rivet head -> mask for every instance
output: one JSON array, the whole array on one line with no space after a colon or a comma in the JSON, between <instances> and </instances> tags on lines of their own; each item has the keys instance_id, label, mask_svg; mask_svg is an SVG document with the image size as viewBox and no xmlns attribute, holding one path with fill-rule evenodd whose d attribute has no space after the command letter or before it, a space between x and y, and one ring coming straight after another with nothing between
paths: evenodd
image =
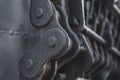
<instances>
[{"instance_id":1,"label":"rivet head","mask_svg":"<svg viewBox=\"0 0 120 80\"><path fill-rule=\"evenodd\" d=\"M33 64L33 60L32 59L28 59L25 63L25 68L28 69L32 68Z\"/></svg>"},{"instance_id":2,"label":"rivet head","mask_svg":"<svg viewBox=\"0 0 120 80\"><path fill-rule=\"evenodd\" d=\"M43 9L41 8L37 8L36 11L36 17L39 18L43 15Z\"/></svg>"},{"instance_id":3,"label":"rivet head","mask_svg":"<svg viewBox=\"0 0 120 80\"><path fill-rule=\"evenodd\" d=\"M51 47L55 47L56 45L57 40L56 37L50 37L48 40L48 45Z\"/></svg>"}]
</instances>

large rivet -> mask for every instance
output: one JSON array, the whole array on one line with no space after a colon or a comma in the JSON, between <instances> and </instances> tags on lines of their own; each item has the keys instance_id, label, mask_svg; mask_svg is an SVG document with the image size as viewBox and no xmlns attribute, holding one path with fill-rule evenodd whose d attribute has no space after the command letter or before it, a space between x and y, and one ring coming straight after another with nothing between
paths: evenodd
<instances>
[{"instance_id":1,"label":"large rivet","mask_svg":"<svg viewBox=\"0 0 120 80\"><path fill-rule=\"evenodd\" d=\"M33 60L32 59L28 59L25 63L25 68L28 69L32 68L33 64Z\"/></svg>"},{"instance_id":2,"label":"large rivet","mask_svg":"<svg viewBox=\"0 0 120 80\"><path fill-rule=\"evenodd\" d=\"M43 9L41 8L37 8L36 11L36 17L39 18L43 15Z\"/></svg>"},{"instance_id":3,"label":"large rivet","mask_svg":"<svg viewBox=\"0 0 120 80\"><path fill-rule=\"evenodd\" d=\"M50 37L48 40L48 45L51 47L55 47L56 45L57 40L56 37Z\"/></svg>"}]
</instances>

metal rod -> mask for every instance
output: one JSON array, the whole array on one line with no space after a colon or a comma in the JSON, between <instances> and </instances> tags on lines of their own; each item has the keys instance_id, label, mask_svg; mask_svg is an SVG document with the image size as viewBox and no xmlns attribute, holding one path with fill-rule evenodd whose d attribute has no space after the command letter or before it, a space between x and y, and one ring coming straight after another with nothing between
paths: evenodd
<instances>
[{"instance_id":1,"label":"metal rod","mask_svg":"<svg viewBox=\"0 0 120 80\"><path fill-rule=\"evenodd\" d=\"M116 12L118 12L118 14L120 14L120 10L116 4L114 4L113 7Z\"/></svg>"},{"instance_id":2,"label":"metal rod","mask_svg":"<svg viewBox=\"0 0 120 80\"><path fill-rule=\"evenodd\" d=\"M120 51L118 51L118 49L114 47L113 46L110 50L111 52L116 53L116 56L117 54L120 58Z\"/></svg>"},{"instance_id":3,"label":"metal rod","mask_svg":"<svg viewBox=\"0 0 120 80\"><path fill-rule=\"evenodd\" d=\"M82 33L87 35L91 37L97 41L98 42L104 45L107 45L107 41L105 40L100 36L86 26L85 26L83 30L82 28ZM117 50L119 49L116 49L113 45L109 50L114 53L120 57L120 51ZM109 44L109 43L108 42L108 44Z\"/></svg>"},{"instance_id":4,"label":"metal rod","mask_svg":"<svg viewBox=\"0 0 120 80\"><path fill-rule=\"evenodd\" d=\"M106 44L106 41L100 36L93 31L89 28L88 27L84 27L83 31L82 32L93 38L97 41L103 44Z\"/></svg>"}]
</instances>

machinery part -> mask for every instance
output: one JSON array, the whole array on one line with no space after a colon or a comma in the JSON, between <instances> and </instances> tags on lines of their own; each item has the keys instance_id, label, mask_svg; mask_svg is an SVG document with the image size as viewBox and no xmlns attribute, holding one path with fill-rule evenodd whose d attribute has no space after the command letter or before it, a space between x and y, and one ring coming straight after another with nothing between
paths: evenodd
<instances>
[{"instance_id":1,"label":"machinery part","mask_svg":"<svg viewBox=\"0 0 120 80\"><path fill-rule=\"evenodd\" d=\"M0 0L0 40L0 65L1 63L0 70L0 80L82 80L80 79L87 80L115 80L113 79L120 80L120 67L119 69L120 63L120 26L120 11L119 0L26 0L12 0L8 1L4 0Z\"/></svg>"}]
</instances>

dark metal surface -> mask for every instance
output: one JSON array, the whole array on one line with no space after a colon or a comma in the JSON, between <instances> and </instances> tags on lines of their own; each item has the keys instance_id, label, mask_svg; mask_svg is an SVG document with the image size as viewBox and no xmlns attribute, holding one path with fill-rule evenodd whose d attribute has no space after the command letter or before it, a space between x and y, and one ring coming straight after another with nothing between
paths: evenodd
<instances>
[{"instance_id":1,"label":"dark metal surface","mask_svg":"<svg viewBox=\"0 0 120 80\"><path fill-rule=\"evenodd\" d=\"M0 0L0 80L120 80L120 26L120 0Z\"/></svg>"}]
</instances>

